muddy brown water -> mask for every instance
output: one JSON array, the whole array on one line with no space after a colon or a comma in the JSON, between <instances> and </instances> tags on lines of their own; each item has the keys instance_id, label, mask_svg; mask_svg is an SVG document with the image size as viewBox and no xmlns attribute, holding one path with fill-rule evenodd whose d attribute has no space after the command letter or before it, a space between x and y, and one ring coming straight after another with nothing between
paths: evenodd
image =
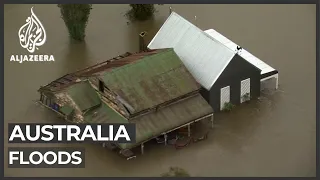
<instances>
[{"instance_id":1,"label":"muddy brown water","mask_svg":"<svg viewBox=\"0 0 320 180\"><path fill-rule=\"evenodd\" d=\"M125 161L114 153L95 145L83 145L86 149L86 169L7 169L7 128L4 132L5 144L5 176L80 176L84 177L97 176L158 176L172 166L178 166L185 169L193 176L316 176L316 71L316 5L171 5L174 10L204 30L213 28L225 35L280 71L280 86L278 91L271 94L264 95L261 99L236 108L233 113L216 115L215 128L211 132L208 140L195 145L190 146L178 151L171 147L157 146L146 147L145 154L132 161ZM4 5L4 33L5 95L5 125L10 122L57 122L57 118L54 113L35 104L34 100L38 100L37 88L67 73L115 56L128 51L133 52L138 51L138 33L144 30L148 32L148 41L155 34L169 14L169 5L157 6L158 11L154 20L141 23L127 23L124 13L128 10L128 5L94 5L87 29L86 43L76 44L69 41L67 30L60 16L60 12L56 5L30 5ZM39 48L38 54L54 54L56 62L51 63L14 63L9 61L11 54L29 54L19 45L18 31L30 14L31 6L47 31L47 41L45 45ZM81 146L69 144L60 146ZM50 143L41 146L52 146ZM193 16L197 16L196 22Z\"/></svg>"}]
</instances>

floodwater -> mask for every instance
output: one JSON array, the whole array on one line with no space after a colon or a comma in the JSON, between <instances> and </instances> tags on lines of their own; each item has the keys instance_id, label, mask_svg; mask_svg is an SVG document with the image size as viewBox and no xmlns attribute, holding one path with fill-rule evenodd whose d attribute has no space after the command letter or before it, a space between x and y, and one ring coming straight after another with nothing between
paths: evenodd
<instances>
[{"instance_id":1,"label":"floodwater","mask_svg":"<svg viewBox=\"0 0 320 180\"><path fill-rule=\"evenodd\" d=\"M260 100L238 107L231 114L220 114L215 117L215 126L207 140L190 146L178 151L169 146L146 147L145 154L132 161L126 161L114 153L106 150L96 145L83 145L86 149L86 169L7 169L7 129L4 130L5 144L5 176L80 176L84 177L111 176L158 176L167 170L171 166L178 166L185 169L193 176L316 176L316 32L316 5L171 5L173 10L191 21L204 30L213 28L225 35L280 71L280 86L278 91L271 94L264 95ZM54 113L34 103L39 97L36 91L39 87L67 73L118 55L128 51L133 52L138 51L138 32L147 31L149 40L157 31L169 14L169 5L155 6L158 10L154 20L141 23L128 23L124 15L129 5L93 5L87 30L85 43L76 44L69 40L67 30L56 5L35 5L4 5L4 33L5 95L5 125L10 122L38 122L49 123L58 121ZM31 6L46 29L47 35L47 43L38 49L37 54L53 54L56 62L40 62L18 63L9 61L11 54L29 54L19 45L18 31L30 14ZM69 144L60 146L81 146ZM52 146L50 143L40 146ZM36 147L40 145L27 145Z\"/></svg>"}]
</instances>

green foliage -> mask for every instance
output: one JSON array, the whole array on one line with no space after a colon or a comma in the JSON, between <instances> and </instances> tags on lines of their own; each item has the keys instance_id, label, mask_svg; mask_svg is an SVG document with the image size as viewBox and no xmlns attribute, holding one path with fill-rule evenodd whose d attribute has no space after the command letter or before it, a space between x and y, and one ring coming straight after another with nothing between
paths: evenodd
<instances>
[{"instance_id":1,"label":"green foliage","mask_svg":"<svg viewBox=\"0 0 320 180\"><path fill-rule=\"evenodd\" d=\"M230 102L224 104L223 111L228 111L228 112L232 110L235 106L236 105L234 105Z\"/></svg>"},{"instance_id":2,"label":"green foliage","mask_svg":"<svg viewBox=\"0 0 320 180\"><path fill-rule=\"evenodd\" d=\"M243 102L249 101L250 99L250 95L251 94L247 93L245 94L241 97Z\"/></svg>"},{"instance_id":3,"label":"green foliage","mask_svg":"<svg viewBox=\"0 0 320 180\"><path fill-rule=\"evenodd\" d=\"M189 173L185 170L181 168L177 167L170 167L169 172L165 173L160 176L165 177L190 177Z\"/></svg>"},{"instance_id":4,"label":"green foliage","mask_svg":"<svg viewBox=\"0 0 320 180\"><path fill-rule=\"evenodd\" d=\"M126 16L131 20L135 20L144 21L149 19L154 16L155 10L154 4L130 4L131 9L126 13Z\"/></svg>"},{"instance_id":5,"label":"green foliage","mask_svg":"<svg viewBox=\"0 0 320 180\"><path fill-rule=\"evenodd\" d=\"M62 17L66 25L69 32L70 37L75 40L82 41L84 40L85 36L85 31L88 21L91 9L92 9L92 4L57 4L60 9Z\"/></svg>"}]
</instances>

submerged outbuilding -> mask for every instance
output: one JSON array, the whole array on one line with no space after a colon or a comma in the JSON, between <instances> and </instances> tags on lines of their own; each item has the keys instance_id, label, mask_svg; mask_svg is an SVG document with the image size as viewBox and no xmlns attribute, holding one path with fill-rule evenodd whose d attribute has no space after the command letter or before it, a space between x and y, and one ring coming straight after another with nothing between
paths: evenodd
<instances>
[{"instance_id":1,"label":"submerged outbuilding","mask_svg":"<svg viewBox=\"0 0 320 180\"><path fill-rule=\"evenodd\" d=\"M192 76L176 54L173 49L163 49L137 53L128 53L71 74L62 77L39 89L41 95L40 102L60 114L67 120L71 122L82 123L136 123L136 143L116 144L121 150L134 148L140 144L143 150L143 144L148 141L161 135L165 135L169 132L184 126L189 126L193 123L206 118L213 118L213 110L200 93L201 87Z\"/></svg>"}]
</instances>

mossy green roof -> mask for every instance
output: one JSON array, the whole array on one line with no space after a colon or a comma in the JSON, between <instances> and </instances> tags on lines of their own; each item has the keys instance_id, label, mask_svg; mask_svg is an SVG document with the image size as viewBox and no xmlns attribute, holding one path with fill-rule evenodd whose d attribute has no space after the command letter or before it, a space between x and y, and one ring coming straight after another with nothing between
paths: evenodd
<instances>
[{"instance_id":1,"label":"mossy green roof","mask_svg":"<svg viewBox=\"0 0 320 180\"><path fill-rule=\"evenodd\" d=\"M84 114L84 119L86 123L128 123L128 120L122 116L121 115L106 104L103 101L100 106L92 109Z\"/></svg>"},{"instance_id":2,"label":"mossy green roof","mask_svg":"<svg viewBox=\"0 0 320 180\"><path fill-rule=\"evenodd\" d=\"M88 81L84 81L80 82L71 86L67 89L67 93L72 99L75 103L80 109L82 111L84 111L96 106L100 105L101 102L100 97L98 94Z\"/></svg>"},{"instance_id":3,"label":"mossy green roof","mask_svg":"<svg viewBox=\"0 0 320 180\"><path fill-rule=\"evenodd\" d=\"M100 77L108 88L117 94L129 104L133 109L128 109L131 114L150 108L171 100L180 100L166 106L142 115L138 115L133 117L128 120L110 106L100 99L101 97L91 85L88 80L74 84L67 89L66 92L80 109L84 112L84 123L134 123L136 126L136 143L118 144L123 149L134 147L141 143L162 133L182 125L209 114L213 112L211 107L202 97L198 92L191 97L182 100L181 97L200 89L200 85L195 80L182 63L176 53L171 49L166 49L156 54L145 56L140 60L104 73ZM70 114L73 109L67 106L62 108L66 114Z\"/></svg>"},{"instance_id":4,"label":"mossy green roof","mask_svg":"<svg viewBox=\"0 0 320 180\"><path fill-rule=\"evenodd\" d=\"M166 107L161 108L157 111L148 113L128 120L122 116L108 105L102 102L100 106L94 108L84 114L84 123L119 123L123 124L130 123L134 123L136 126L136 143L119 143L118 146L123 149L129 149L134 147L149 139L160 135L160 134L190 122L207 115L213 113L212 108L200 94L196 94L192 96L177 103L172 104Z\"/></svg>"},{"instance_id":5,"label":"mossy green roof","mask_svg":"<svg viewBox=\"0 0 320 180\"><path fill-rule=\"evenodd\" d=\"M68 105L63 105L65 106L60 107L59 112L60 110L63 114L67 115L70 115L74 109Z\"/></svg>"},{"instance_id":6,"label":"mossy green roof","mask_svg":"<svg viewBox=\"0 0 320 180\"><path fill-rule=\"evenodd\" d=\"M128 65L123 66L102 74L101 78L107 87L123 98L133 109L129 109L130 113L133 114L146 109L151 108L167 101L174 99L191 92L199 89L200 85L195 80L172 49L167 49L156 54L143 57L143 58L138 61Z\"/></svg>"},{"instance_id":7,"label":"mossy green roof","mask_svg":"<svg viewBox=\"0 0 320 180\"><path fill-rule=\"evenodd\" d=\"M136 123L136 143L119 144L120 147L124 149L128 148L129 149L138 145L145 141L160 135L163 133L183 125L193 121L204 116L211 114L213 111L210 105L206 101L199 93L195 95L177 103L172 104L166 107L164 107L155 112L151 112L147 114L128 120L132 123Z\"/></svg>"}]
</instances>

